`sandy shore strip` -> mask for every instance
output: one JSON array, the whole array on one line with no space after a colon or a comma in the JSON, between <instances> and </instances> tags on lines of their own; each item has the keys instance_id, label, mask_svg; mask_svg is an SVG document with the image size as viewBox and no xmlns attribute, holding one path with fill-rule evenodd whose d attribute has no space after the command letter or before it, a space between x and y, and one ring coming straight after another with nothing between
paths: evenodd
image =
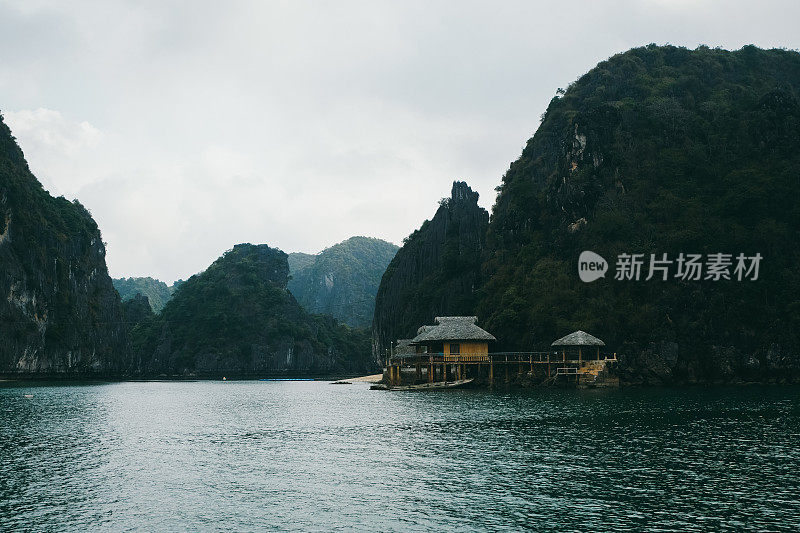
<instances>
[{"instance_id":1,"label":"sandy shore strip","mask_svg":"<svg viewBox=\"0 0 800 533\"><path fill-rule=\"evenodd\" d=\"M373 374L375 375L370 375L346 379L345 381L354 382L377 383L382 379L383 375L381 374Z\"/></svg>"}]
</instances>

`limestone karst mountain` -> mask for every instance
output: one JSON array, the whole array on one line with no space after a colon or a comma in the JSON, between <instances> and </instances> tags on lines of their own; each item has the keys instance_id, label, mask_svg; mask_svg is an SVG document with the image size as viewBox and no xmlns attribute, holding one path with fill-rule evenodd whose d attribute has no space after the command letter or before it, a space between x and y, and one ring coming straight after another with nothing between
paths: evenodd
<instances>
[{"instance_id":1,"label":"limestone karst mountain","mask_svg":"<svg viewBox=\"0 0 800 533\"><path fill-rule=\"evenodd\" d=\"M90 213L78 202L52 197L32 174L17 143L0 116L0 296L0 374L51 374L106 375L124 372L129 362L120 300L108 274L105 259L105 249L100 232Z\"/></svg>"}]
</instances>

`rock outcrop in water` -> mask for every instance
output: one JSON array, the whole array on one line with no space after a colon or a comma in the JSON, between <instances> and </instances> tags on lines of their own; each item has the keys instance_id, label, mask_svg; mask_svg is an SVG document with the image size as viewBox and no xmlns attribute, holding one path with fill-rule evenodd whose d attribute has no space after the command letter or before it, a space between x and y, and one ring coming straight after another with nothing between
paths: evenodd
<instances>
[{"instance_id":1,"label":"rock outcrop in water","mask_svg":"<svg viewBox=\"0 0 800 533\"><path fill-rule=\"evenodd\" d=\"M382 276L398 249L396 245L379 239L359 236L351 238L324 250L317 255L303 254L289 254L289 264L291 276L288 287L300 304L310 313L329 315L352 327L368 328L372 321L376 293Z\"/></svg>"},{"instance_id":2,"label":"rock outcrop in water","mask_svg":"<svg viewBox=\"0 0 800 533\"><path fill-rule=\"evenodd\" d=\"M289 270L286 253L265 245L239 244L219 258L205 271L192 277L180 285L160 314L136 326L132 332L134 353L136 358L135 373L146 376L160 375L177 376L258 376L274 374L298 375L371 372L375 370L371 357L368 333L336 323L334 318L306 313L287 289Z\"/></svg>"},{"instance_id":3,"label":"rock outcrop in water","mask_svg":"<svg viewBox=\"0 0 800 533\"><path fill-rule=\"evenodd\" d=\"M409 236L384 273L377 293L373 323L373 352L378 360L390 350L390 343L396 339L413 337L420 325L433 323L435 316L472 315L477 302L476 290L481 284L480 268L482 251L484 247L489 216L486 210L478 206L478 195L464 182L454 182L450 197L442 200L434 217Z\"/></svg>"},{"instance_id":4,"label":"rock outcrop in water","mask_svg":"<svg viewBox=\"0 0 800 533\"><path fill-rule=\"evenodd\" d=\"M105 262L105 250L99 229L89 213L80 203L50 196L31 173L21 151L0 116L0 374L108 375L124 371L128 363L120 299L112 285Z\"/></svg>"}]
</instances>

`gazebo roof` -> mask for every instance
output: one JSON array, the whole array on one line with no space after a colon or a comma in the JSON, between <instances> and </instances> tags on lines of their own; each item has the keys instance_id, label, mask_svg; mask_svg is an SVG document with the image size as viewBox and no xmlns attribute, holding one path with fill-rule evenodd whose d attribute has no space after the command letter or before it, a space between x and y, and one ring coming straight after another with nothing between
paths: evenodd
<instances>
[{"instance_id":1,"label":"gazebo roof","mask_svg":"<svg viewBox=\"0 0 800 533\"><path fill-rule=\"evenodd\" d=\"M419 329L419 334L412 341L413 344L420 344L428 342L448 341L455 340L466 341L473 340L496 341L495 337L476 325L477 317L473 316L458 316L454 317L436 317L437 326L424 326Z\"/></svg>"},{"instance_id":2,"label":"gazebo roof","mask_svg":"<svg viewBox=\"0 0 800 533\"><path fill-rule=\"evenodd\" d=\"M415 352L411 344L412 339L398 339L395 346L394 351L395 354L409 354Z\"/></svg>"},{"instance_id":3,"label":"gazebo roof","mask_svg":"<svg viewBox=\"0 0 800 533\"><path fill-rule=\"evenodd\" d=\"M605 346L604 342L596 337L583 331L579 330L569 334L553 342L551 346Z\"/></svg>"}]
</instances>

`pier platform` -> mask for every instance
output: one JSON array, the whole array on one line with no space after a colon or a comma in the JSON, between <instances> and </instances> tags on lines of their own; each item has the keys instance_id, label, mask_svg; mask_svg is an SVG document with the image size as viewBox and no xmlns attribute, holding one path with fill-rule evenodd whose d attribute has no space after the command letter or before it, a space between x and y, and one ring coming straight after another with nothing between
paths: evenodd
<instances>
[{"instance_id":1,"label":"pier platform","mask_svg":"<svg viewBox=\"0 0 800 533\"><path fill-rule=\"evenodd\" d=\"M563 352L498 352L494 353L465 353L461 354L437 353L404 354L391 356L386 362L385 382L391 386L428 382L443 382L474 379L478 382L484 382L491 386L502 383L509 383L524 378L537 385L573 384L580 387L606 386L618 386L618 379L610 373L617 361L616 353L611 356L598 354L593 358L570 358Z\"/></svg>"}]
</instances>

